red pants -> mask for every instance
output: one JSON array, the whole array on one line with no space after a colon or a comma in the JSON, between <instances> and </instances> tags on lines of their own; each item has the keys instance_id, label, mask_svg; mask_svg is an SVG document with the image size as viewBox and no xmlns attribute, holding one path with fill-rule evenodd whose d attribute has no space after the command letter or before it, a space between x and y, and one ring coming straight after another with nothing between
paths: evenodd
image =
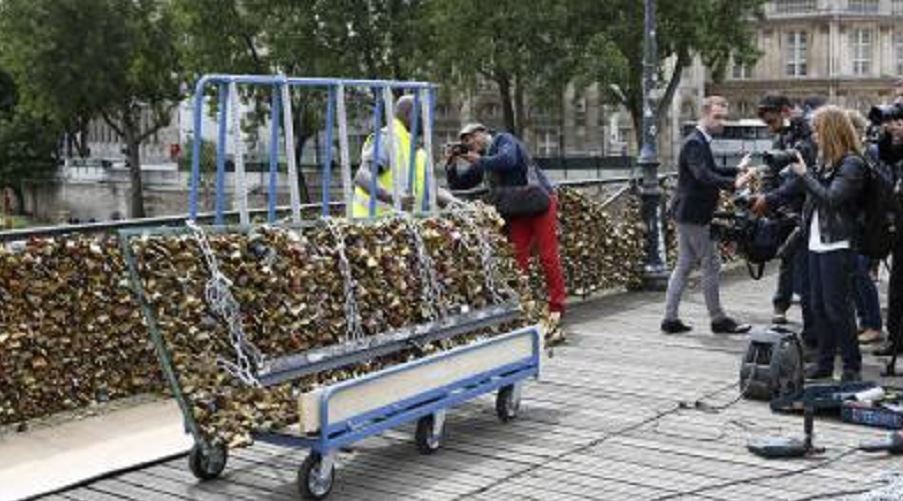
<instances>
[{"instance_id":1,"label":"red pants","mask_svg":"<svg viewBox=\"0 0 903 501\"><path fill-rule=\"evenodd\" d=\"M564 312L566 295L563 273L560 261L557 231L557 197L553 194L549 209L544 213L536 216L513 218L508 221L509 230L508 234L509 240L513 246L517 263L524 272L528 272L532 248L536 243L549 295L549 308L551 312Z\"/></svg>"}]
</instances>

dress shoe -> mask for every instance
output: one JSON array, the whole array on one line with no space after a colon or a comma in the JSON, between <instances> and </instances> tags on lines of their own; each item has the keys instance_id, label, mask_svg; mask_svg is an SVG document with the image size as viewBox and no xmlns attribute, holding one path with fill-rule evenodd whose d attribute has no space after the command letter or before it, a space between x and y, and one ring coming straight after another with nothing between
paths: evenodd
<instances>
[{"instance_id":1,"label":"dress shoe","mask_svg":"<svg viewBox=\"0 0 903 501\"><path fill-rule=\"evenodd\" d=\"M728 317L712 323L711 326L712 332L719 334L738 334L745 333L751 330L751 325L747 324L740 324L731 318Z\"/></svg>"},{"instance_id":2,"label":"dress shoe","mask_svg":"<svg viewBox=\"0 0 903 501\"><path fill-rule=\"evenodd\" d=\"M776 325L786 325L788 322L786 315L786 310L775 307L773 312L772 323Z\"/></svg>"},{"instance_id":3,"label":"dress shoe","mask_svg":"<svg viewBox=\"0 0 903 501\"><path fill-rule=\"evenodd\" d=\"M668 320L667 319L662 321L661 325L661 329L664 333L671 334L675 334L689 332L693 328L679 320L680 319Z\"/></svg>"},{"instance_id":4,"label":"dress shoe","mask_svg":"<svg viewBox=\"0 0 903 501\"><path fill-rule=\"evenodd\" d=\"M833 370L821 368L816 365L811 365L805 369L805 379L829 379L833 378Z\"/></svg>"}]
</instances>

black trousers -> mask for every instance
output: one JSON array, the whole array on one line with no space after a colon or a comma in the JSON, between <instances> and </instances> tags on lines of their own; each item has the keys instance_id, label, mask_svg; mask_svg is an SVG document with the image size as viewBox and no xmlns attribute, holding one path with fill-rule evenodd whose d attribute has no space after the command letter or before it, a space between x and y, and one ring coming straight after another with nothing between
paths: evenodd
<instances>
[{"instance_id":1,"label":"black trousers","mask_svg":"<svg viewBox=\"0 0 903 501\"><path fill-rule=\"evenodd\" d=\"M853 300L855 259L856 255L853 251L846 249L820 253L809 251L810 299L815 327L818 337L818 365L820 369L833 371L835 354L840 349L844 370L856 372L861 370L862 361L856 334L854 305Z\"/></svg>"},{"instance_id":2,"label":"black trousers","mask_svg":"<svg viewBox=\"0 0 903 501\"><path fill-rule=\"evenodd\" d=\"M898 232L894 244L892 251L892 261L888 291L888 304L886 325L888 330L889 338L890 342L898 349L903 348L903 314L903 232Z\"/></svg>"}]
</instances>

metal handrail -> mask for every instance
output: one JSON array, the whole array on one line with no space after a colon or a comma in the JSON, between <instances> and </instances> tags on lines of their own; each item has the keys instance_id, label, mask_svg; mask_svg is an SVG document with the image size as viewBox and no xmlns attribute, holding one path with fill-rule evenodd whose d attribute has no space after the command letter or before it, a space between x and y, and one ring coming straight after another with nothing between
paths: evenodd
<instances>
[{"instance_id":1,"label":"metal handrail","mask_svg":"<svg viewBox=\"0 0 903 501\"><path fill-rule=\"evenodd\" d=\"M127 228L140 228L145 227L182 225L189 218L188 214L122 220L118 221L48 226L21 229L17 230L0 231L0 242L7 242L34 238L59 236L75 233L95 233L112 232ZM204 212L198 214L197 219L201 221L210 222L215 219L215 212ZM322 207L320 203L301 204L301 210L316 210ZM248 210L251 215L267 215L268 208L261 208ZM224 211L224 215L230 218L238 218L238 210ZM277 213L286 214L290 212L290 206L278 206ZM330 208L340 208L345 205L340 202L332 202Z\"/></svg>"}]
</instances>

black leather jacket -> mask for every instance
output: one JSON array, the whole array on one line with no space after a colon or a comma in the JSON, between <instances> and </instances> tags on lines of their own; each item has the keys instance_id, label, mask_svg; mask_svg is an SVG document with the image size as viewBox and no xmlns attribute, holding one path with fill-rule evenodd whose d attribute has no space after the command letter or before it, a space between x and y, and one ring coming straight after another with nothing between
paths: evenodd
<instances>
[{"instance_id":1,"label":"black leather jacket","mask_svg":"<svg viewBox=\"0 0 903 501\"><path fill-rule=\"evenodd\" d=\"M862 194L867 172L864 160L859 155L847 154L838 167L829 170L821 166L817 169L811 169L801 178L807 195L803 210L803 229L808 237L814 211L818 210L819 228L822 243L827 244L848 240L854 248L859 238L862 210Z\"/></svg>"}]
</instances>

